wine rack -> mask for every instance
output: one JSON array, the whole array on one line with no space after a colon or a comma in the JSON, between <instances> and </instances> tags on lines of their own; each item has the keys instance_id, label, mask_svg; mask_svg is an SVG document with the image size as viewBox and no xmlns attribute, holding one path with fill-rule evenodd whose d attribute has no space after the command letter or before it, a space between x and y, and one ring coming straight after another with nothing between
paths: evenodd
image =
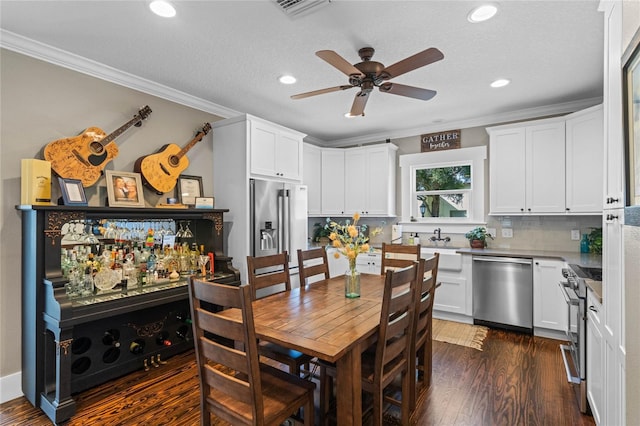
<instances>
[{"instance_id":1,"label":"wine rack","mask_svg":"<svg viewBox=\"0 0 640 426\"><path fill-rule=\"evenodd\" d=\"M214 275L207 278L212 281L240 285L239 273L223 250L224 232L223 209L143 209L61 206L18 206L22 219L22 389L29 402L43 410L55 425L71 418L75 412L74 394L139 369L160 368L170 357L193 347L186 278L128 288L123 284L123 291L114 291L77 298L68 294L68 280L64 277L61 265L61 251L64 235L63 228L72 222L97 222L107 220L150 221L189 221L193 233L206 252L214 253Z\"/></svg>"}]
</instances>

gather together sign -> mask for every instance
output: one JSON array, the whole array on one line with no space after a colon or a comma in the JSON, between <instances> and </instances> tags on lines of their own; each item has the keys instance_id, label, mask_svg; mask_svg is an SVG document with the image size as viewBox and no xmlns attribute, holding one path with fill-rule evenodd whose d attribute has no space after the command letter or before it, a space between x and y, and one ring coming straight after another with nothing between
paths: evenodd
<instances>
[{"instance_id":1,"label":"gather together sign","mask_svg":"<svg viewBox=\"0 0 640 426\"><path fill-rule=\"evenodd\" d=\"M460 148L461 144L461 129L453 130L421 135L421 152L437 151L441 150L456 149Z\"/></svg>"}]
</instances>

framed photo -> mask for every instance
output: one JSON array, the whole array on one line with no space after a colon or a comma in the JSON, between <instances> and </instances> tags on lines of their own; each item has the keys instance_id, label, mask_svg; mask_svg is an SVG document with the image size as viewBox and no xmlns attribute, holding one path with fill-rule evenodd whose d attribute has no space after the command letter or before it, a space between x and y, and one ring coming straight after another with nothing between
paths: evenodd
<instances>
[{"instance_id":1,"label":"framed photo","mask_svg":"<svg viewBox=\"0 0 640 426\"><path fill-rule=\"evenodd\" d=\"M196 197L195 202L195 208L209 209L213 209L214 207L214 197Z\"/></svg>"},{"instance_id":2,"label":"framed photo","mask_svg":"<svg viewBox=\"0 0 640 426\"><path fill-rule=\"evenodd\" d=\"M141 174L137 173L126 172L106 170L107 193L109 206L118 207L145 207L145 203L143 195Z\"/></svg>"},{"instance_id":3,"label":"framed photo","mask_svg":"<svg viewBox=\"0 0 640 426\"><path fill-rule=\"evenodd\" d=\"M626 206L636 206L640 205L640 29L633 38L628 49L623 56L623 82L624 114L625 148Z\"/></svg>"},{"instance_id":4,"label":"framed photo","mask_svg":"<svg viewBox=\"0 0 640 426\"><path fill-rule=\"evenodd\" d=\"M176 188L176 194L179 203L187 205L196 205L196 198L203 196L203 190L202 177L185 175L180 175L178 178Z\"/></svg>"},{"instance_id":5,"label":"framed photo","mask_svg":"<svg viewBox=\"0 0 640 426\"><path fill-rule=\"evenodd\" d=\"M76 179L69 179L58 177L58 181L60 186L62 196L63 204L66 205L87 206L87 201L85 192L81 181Z\"/></svg>"}]
</instances>

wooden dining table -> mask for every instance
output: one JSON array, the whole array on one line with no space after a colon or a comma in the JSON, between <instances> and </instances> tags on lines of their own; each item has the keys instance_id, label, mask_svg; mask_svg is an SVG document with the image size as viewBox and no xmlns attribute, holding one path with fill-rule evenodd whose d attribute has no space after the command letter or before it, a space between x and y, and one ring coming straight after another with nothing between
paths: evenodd
<instances>
[{"instance_id":1,"label":"wooden dining table","mask_svg":"<svg viewBox=\"0 0 640 426\"><path fill-rule=\"evenodd\" d=\"M269 296L252 302L256 334L259 339L274 342L288 348L293 349L329 362L335 362L337 370L336 386L337 416L339 425L360 425L362 421L361 388L361 352L374 342L379 324L385 275L361 274L361 296L354 299L345 297L344 275L339 276ZM238 310L227 310L223 315L238 316Z\"/></svg>"}]
</instances>

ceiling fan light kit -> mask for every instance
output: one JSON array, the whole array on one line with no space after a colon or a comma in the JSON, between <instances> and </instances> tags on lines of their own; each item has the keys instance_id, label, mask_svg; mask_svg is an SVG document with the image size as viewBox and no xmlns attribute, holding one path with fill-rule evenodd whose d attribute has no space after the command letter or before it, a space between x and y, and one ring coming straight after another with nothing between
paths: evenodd
<instances>
[{"instance_id":1,"label":"ceiling fan light kit","mask_svg":"<svg viewBox=\"0 0 640 426\"><path fill-rule=\"evenodd\" d=\"M443 59L444 55L437 48L430 48L406 58L386 68L382 63L370 60L375 52L373 47L363 47L358 52L362 62L351 64L336 52L329 50L316 51L316 55L340 71L348 77L349 84L307 92L291 96L292 99L301 99L326 93L350 89L356 87L361 89L355 96L350 112L344 115L349 117L364 116L364 109L372 90L376 87L382 92L423 100L430 100L436 95L437 91L389 82L388 80Z\"/></svg>"}]
</instances>

